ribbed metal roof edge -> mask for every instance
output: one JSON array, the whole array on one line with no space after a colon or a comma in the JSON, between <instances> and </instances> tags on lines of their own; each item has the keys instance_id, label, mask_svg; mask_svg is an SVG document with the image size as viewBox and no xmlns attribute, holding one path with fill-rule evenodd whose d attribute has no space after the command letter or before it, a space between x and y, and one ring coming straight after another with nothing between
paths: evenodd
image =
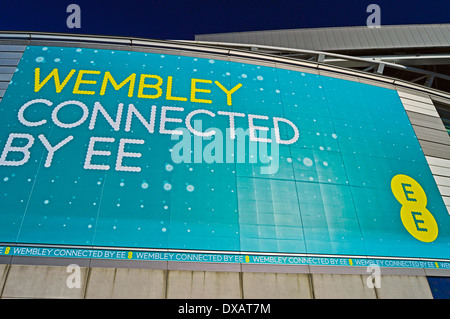
<instances>
[{"instance_id":1,"label":"ribbed metal roof edge","mask_svg":"<svg viewBox=\"0 0 450 319\"><path fill-rule=\"evenodd\" d=\"M340 26L338 27L319 27L311 28L277 29L263 30L245 31L223 32L213 33L199 34L195 35L195 37L199 36L220 35L250 33L277 32L296 31L305 31L328 30L351 29L368 29L368 26ZM381 25L381 28L389 28L412 27L435 26L450 26L450 23L438 23L434 24L412 24L390 25ZM376 30L377 28L373 28Z\"/></svg>"},{"instance_id":2,"label":"ribbed metal roof edge","mask_svg":"<svg viewBox=\"0 0 450 319\"><path fill-rule=\"evenodd\" d=\"M383 25L379 28L369 28L365 26L334 27L326 28L313 28L268 30L248 31L224 33L200 34L195 36L195 40L200 41L211 41L237 43L248 43L255 39L254 43L277 46L280 45L280 38L286 38L287 47L329 51L383 49L402 48L429 48L450 47L450 35L447 30L450 30L450 24L419 24L411 25L406 25ZM302 40L303 44L297 45L298 39Z\"/></svg>"},{"instance_id":3,"label":"ribbed metal roof edge","mask_svg":"<svg viewBox=\"0 0 450 319\"><path fill-rule=\"evenodd\" d=\"M359 25L357 26L351 26L329 27L306 28L282 29L259 30L249 31L240 31L226 32L204 33L197 34L194 36L213 35L227 34L236 33L255 33L275 31L276 32L281 31L285 32L286 31L311 31L322 30L345 29L368 29L368 27L363 25ZM450 26L450 23L432 23L428 24L424 23L418 23L414 24L391 24L381 25L381 28L391 28L410 27L439 26ZM377 29L379 28L374 28Z\"/></svg>"}]
</instances>

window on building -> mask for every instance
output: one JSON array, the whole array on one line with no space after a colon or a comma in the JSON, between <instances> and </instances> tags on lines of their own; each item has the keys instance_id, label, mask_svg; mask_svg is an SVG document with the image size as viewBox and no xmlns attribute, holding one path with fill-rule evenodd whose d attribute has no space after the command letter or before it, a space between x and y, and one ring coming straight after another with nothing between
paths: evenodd
<instances>
[{"instance_id":1,"label":"window on building","mask_svg":"<svg viewBox=\"0 0 450 319\"><path fill-rule=\"evenodd\" d=\"M427 277L430 288L434 299L450 299L450 277Z\"/></svg>"},{"instance_id":2,"label":"window on building","mask_svg":"<svg viewBox=\"0 0 450 319\"><path fill-rule=\"evenodd\" d=\"M450 106L442 104L443 103L434 102L434 104L439 115L446 129L448 134L450 135Z\"/></svg>"}]
</instances>

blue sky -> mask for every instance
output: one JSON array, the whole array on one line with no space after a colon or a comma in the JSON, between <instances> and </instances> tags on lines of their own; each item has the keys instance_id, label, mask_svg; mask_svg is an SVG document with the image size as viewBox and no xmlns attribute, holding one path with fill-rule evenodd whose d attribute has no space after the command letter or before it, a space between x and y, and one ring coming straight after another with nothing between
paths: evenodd
<instances>
[{"instance_id":1,"label":"blue sky","mask_svg":"<svg viewBox=\"0 0 450 319\"><path fill-rule=\"evenodd\" d=\"M207 1L177 0L154 1L136 0L118 1L92 0L46 1L40 0L28 1L14 0L0 4L0 30L34 31L139 37L159 39L178 39L193 40L196 34L247 31L279 29L366 25L367 14L366 7L373 2L381 7L381 25L409 24L449 23L450 2L446 0L430 0L426 1L408 0L349 0L341 1L319 0L296 1L280 0L251 0L211 0ZM71 3L79 4L81 11L81 29L69 29L66 24L67 17L66 8Z\"/></svg>"}]
</instances>

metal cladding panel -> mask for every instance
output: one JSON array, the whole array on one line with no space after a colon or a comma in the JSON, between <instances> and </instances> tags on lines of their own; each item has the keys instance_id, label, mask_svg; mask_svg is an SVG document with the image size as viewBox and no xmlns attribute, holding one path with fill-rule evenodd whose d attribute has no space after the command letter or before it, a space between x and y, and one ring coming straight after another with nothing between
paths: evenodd
<instances>
[{"instance_id":1,"label":"metal cladding panel","mask_svg":"<svg viewBox=\"0 0 450 319\"><path fill-rule=\"evenodd\" d=\"M405 27L403 30L405 34L410 47L417 47L415 46L423 47L425 44L421 38L414 29L410 26L405 26Z\"/></svg>"},{"instance_id":2,"label":"metal cladding panel","mask_svg":"<svg viewBox=\"0 0 450 319\"><path fill-rule=\"evenodd\" d=\"M0 74L11 74L15 72L16 68L17 67L11 66L0 66Z\"/></svg>"},{"instance_id":3,"label":"metal cladding panel","mask_svg":"<svg viewBox=\"0 0 450 319\"><path fill-rule=\"evenodd\" d=\"M316 30L310 32L312 43L312 47L317 47L321 48L322 46L321 44L319 32Z\"/></svg>"},{"instance_id":4,"label":"metal cladding panel","mask_svg":"<svg viewBox=\"0 0 450 319\"><path fill-rule=\"evenodd\" d=\"M420 29L416 29L416 31L420 36L424 42L425 46L429 47L434 46L433 40L425 30L426 29L422 28ZM436 44L437 46L437 43Z\"/></svg>"},{"instance_id":5,"label":"metal cladding panel","mask_svg":"<svg viewBox=\"0 0 450 319\"><path fill-rule=\"evenodd\" d=\"M413 45L408 37L409 35L409 31L406 26L401 26L397 28L396 34L398 38L397 46L398 45L402 47L411 47L415 46Z\"/></svg>"},{"instance_id":6,"label":"metal cladding panel","mask_svg":"<svg viewBox=\"0 0 450 319\"><path fill-rule=\"evenodd\" d=\"M402 91L398 91L398 93L405 109L405 110L422 114L437 117L435 118L440 118L432 101L429 96L423 95L416 95L408 93Z\"/></svg>"},{"instance_id":7,"label":"metal cladding panel","mask_svg":"<svg viewBox=\"0 0 450 319\"><path fill-rule=\"evenodd\" d=\"M291 30L286 30L286 32L284 33L286 36L286 43L287 43L286 47L296 47L298 46L297 39L294 32Z\"/></svg>"},{"instance_id":8,"label":"metal cladding panel","mask_svg":"<svg viewBox=\"0 0 450 319\"><path fill-rule=\"evenodd\" d=\"M386 47L394 47L395 43L393 43L393 42L389 36L389 29L387 29L380 27L382 28L376 28L372 29L377 33L377 36L383 40L383 46Z\"/></svg>"},{"instance_id":9,"label":"metal cladding panel","mask_svg":"<svg viewBox=\"0 0 450 319\"><path fill-rule=\"evenodd\" d=\"M350 33L347 29L339 29L339 32L343 40L343 43L345 47L345 49L349 49L353 48L353 45L351 37L352 37ZM321 50L323 50L322 48Z\"/></svg>"},{"instance_id":10,"label":"metal cladding panel","mask_svg":"<svg viewBox=\"0 0 450 319\"><path fill-rule=\"evenodd\" d=\"M450 187L439 185L438 186L438 187L442 195L445 196L449 197L450 195ZM449 209L449 206L447 206L447 209ZM450 215L450 210L449 213Z\"/></svg>"},{"instance_id":11,"label":"metal cladding panel","mask_svg":"<svg viewBox=\"0 0 450 319\"><path fill-rule=\"evenodd\" d=\"M436 110L432 101L429 96L422 94L415 94L411 92L398 91L399 95L407 112L413 128L416 134L423 151L449 214L450 216L450 189L449 185L450 177L450 137L447 132L440 117Z\"/></svg>"},{"instance_id":12,"label":"metal cladding panel","mask_svg":"<svg viewBox=\"0 0 450 319\"><path fill-rule=\"evenodd\" d=\"M18 64L20 60L20 58L0 58L0 66L12 66L16 67Z\"/></svg>"},{"instance_id":13,"label":"metal cladding panel","mask_svg":"<svg viewBox=\"0 0 450 319\"><path fill-rule=\"evenodd\" d=\"M22 52L7 52L1 51L1 45L0 47L0 59L20 59L22 55Z\"/></svg>"},{"instance_id":14,"label":"metal cladding panel","mask_svg":"<svg viewBox=\"0 0 450 319\"><path fill-rule=\"evenodd\" d=\"M398 45L400 42L399 35L399 30L393 31L392 29L388 29L387 32L387 34L389 38L392 43L392 46Z\"/></svg>"},{"instance_id":15,"label":"metal cladding panel","mask_svg":"<svg viewBox=\"0 0 450 319\"><path fill-rule=\"evenodd\" d=\"M326 29L323 31L325 32L325 36L327 40L327 46L322 46L325 47L338 47L338 45L339 41L336 38L333 31L334 30ZM301 46L297 46L298 49Z\"/></svg>"},{"instance_id":16,"label":"metal cladding panel","mask_svg":"<svg viewBox=\"0 0 450 319\"><path fill-rule=\"evenodd\" d=\"M447 24L442 26L442 30L447 41L447 43L450 42L450 25Z\"/></svg>"},{"instance_id":17,"label":"metal cladding panel","mask_svg":"<svg viewBox=\"0 0 450 319\"><path fill-rule=\"evenodd\" d=\"M297 32L295 30L291 30L291 36L295 38L295 42L292 42L296 44L295 48L306 48L306 44L303 37Z\"/></svg>"},{"instance_id":18,"label":"metal cladding panel","mask_svg":"<svg viewBox=\"0 0 450 319\"><path fill-rule=\"evenodd\" d=\"M349 35L350 35L350 39L352 44L352 47L362 47L361 42L358 35L357 30L358 29L353 29L355 30L347 30Z\"/></svg>"},{"instance_id":19,"label":"metal cladding panel","mask_svg":"<svg viewBox=\"0 0 450 319\"><path fill-rule=\"evenodd\" d=\"M256 32L255 35L257 44L261 44L265 45L265 37L263 32ZM245 42L241 40L236 42L242 43L246 43L246 37L245 33L241 33L240 36L241 34L242 39L245 39Z\"/></svg>"},{"instance_id":20,"label":"metal cladding panel","mask_svg":"<svg viewBox=\"0 0 450 319\"><path fill-rule=\"evenodd\" d=\"M424 140L429 142L433 142L438 144L442 144L441 148L442 147L445 150L446 147L450 146L450 138L446 130L442 130L414 125L413 125L416 135L417 136L419 140ZM450 152L450 148L448 151Z\"/></svg>"},{"instance_id":21,"label":"metal cladding panel","mask_svg":"<svg viewBox=\"0 0 450 319\"><path fill-rule=\"evenodd\" d=\"M369 43L371 47L375 49L380 48L380 41L378 37L374 33L374 29L364 28L363 31L367 38L368 42Z\"/></svg>"},{"instance_id":22,"label":"metal cladding panel","mask_svg":"<svg viewBox=\"0 0 450 319\"><path fill-rule=\"evenodd\" d=\"M434 166L438 167L449 168L450 166L450 160L438 158L427 156L426 157L427 161L431 167L431 165Z\"/></svg>"},{"instance_id":23,"label":"metal cladding panel","mask_svg":"<svg viewBox=\"0 0 450 319\"><path fill-rule=\"evenodd\" d=\"M441 185L443 186L450 187L450 177L444 176L435 176L435 179L437 183L437 185Z\"/></svg>"},{"instance_id":24,"label":"metal cladding panel","mask_svg":"<svg viewBox=\"0 0 450 319\"><path fill-rule=\"evenodd\" d=\"M431 142L425 140L421 140L419 141L420 143L422 148L425 155L437 157L445 159L450 159L450 151L448 146L437 143Z\"/></svg>"},{"instance_id":25,"label":"metal cladding panel","mask_svg":"<svg viewBox=\"0 0 450 319\"><path fill-rule=\"evenodd\" d=\"M314 46L312 40L311 34L310 32L300 35L302 36L305 47L305 49L312 49Z\"/></svg>"},{"instance_id":26,"label":"metal cladding panel","mask_svg":"<svg viewBox=\"0 0 450 319\"><path fill-rule=\"evenodd\" d=\"M370 42L372 45L374 49L381 49L385 47L385 45L383 39L380 35L379 33L379 29L373 28L368 30L368 34L370 34L372 43ZM358 49L360 49L359 47Z\"/></svg>"},{"instance_id":27,"label":"metal cladding panel","mask_svg":"<svg viewBox=\"0 0 450 319\"><path fill-rule=\"evenodd\" d=\"M420 93L412 93L406 92L399 90L399 96L403 99L412 101L416 101L429 105L430 108L434 108L434 105L428 94Z\"/></svg>"},{"instance_id":28,"label":"metal cladding panel","mask_svg":"<svg viewBox=\"0 0 450 319\"><path fill-rule=\"evenodd\" d=\"M367 47L370 43L370 41L368 41L366 34L367 32L364 30L359 29L355 31L357 32L356 33L360 42L362 48L363 47Z\"/></svg>"},{"instance_id":29,"label":"metal cladding panel","mask_svg":"<svg viewBox=\"0 0 450 319\"><path fill-rule=\"evenodd\" d=\"M424 33L430 41L432 46L433 45L439 46L443 44L437 35L437 33L438 29L430 27L431 26L424 26L423 31Z\"/></svg>"},{"instance_id":30,"label":"metal cladding panel","mask_svg":"<svg viewBox=\"0 0 450 319\"><path fill-rule=\"evenodd\" d=\"M24 45L16 45L0 44L0 51L5 52L22 52L25 50L26 46Z\"/></svg>"},{"instance_id":31,"label":"metal cladding panel","mask_svg":"<svg viewBox=\"0 0 450 319\"><path fill-rule=\"evenodd\" d=\"M317 32L318 38L320 45L320 47L329 47L329 45L327 37L327 32L324 30L318 29Z\"/></svg>"},{"instance_id":32,"label":"metal cladding panel","mask_svg":"<svg viewBox=\"0 0 450 319\"><path fill-rule=\"evenodd\" d=\"M411 122L411 124L419 126L427 127L441 130L445 131L445 128L441 119L437 117L414 112L407 111L407 113Z\"/></svg>"},{"instance_id":33,"label":"metal cladding panel","mask_svg":"<svg viewBox=\"0 0 450 319\"><path fill-rule=\"evenodd\" d=\"M3 97L19 62L24 50L25 50L25 46L21 45L1 44L0 42L0 99Z\"/></svg>"},{"instance_id":34,"label":"metal cladding panel","mask_svg":"<svg viewBox=\"0 0 450 319\"><path fill-rule=\"evenodd\" d=\"M264 32L263 35L264 41L264 45L271 45L269 44L273 42L273 32L269 32L271 31L267 32Z\"/></svg>"},{"instance_id":35,"label":"metal cladding panel","mask_svg":"<svg viewBox=\"0 0 450 319\"><path fill-rule=\"evenodd\" d=\"M440 176L450 177L450 167L443 167L432 165L430 163L430 167L433 173L434 174Z\"/></svg>"},{"instance_id":36,"label":"metal cladding panel","mask_svg":"<svg viewBox=\"0 0 450 319\"><path fill-rule=\"evenodd\" d=\"M250 34L249 33L248 38L247 40L249 44L253 44L257 43L256 39L256 35L254 34Z\"/></svg>"},{"instance_id":37,"label":"metal cladding panel","mask_svg":"<svg viewBox=\"0 0 450 319\"><path fill-rule=\"evenodd\" d=\"M290 43L289 45L288 34L286 33L282 33L279 35L278 42L277 46L284 47L289 47ZM249 43L251 43L250 41Z\"/></svg>"},{"instance_id":38,"label":"metal cladding panel","mask_svg":"<svg viewBox=\"0 0 450 319\"><path fill-rule=\"evenodd\" d=\"M450 31L445 30L445 28L443 27L441 28L437 28L433 31L435 31L436 38L437 37L440 44L443 45L444 45L450 41Z\"/></svg>"}]
</instances>

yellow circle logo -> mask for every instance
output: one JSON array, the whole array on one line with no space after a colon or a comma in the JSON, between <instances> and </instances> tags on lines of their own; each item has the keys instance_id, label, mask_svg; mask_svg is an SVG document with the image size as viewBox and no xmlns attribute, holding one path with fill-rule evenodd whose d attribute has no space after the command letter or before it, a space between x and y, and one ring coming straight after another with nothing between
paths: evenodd
<instances>
[{"instance_id":1,"label":"yellow circle logo","mask_svg":"<svg viewBox=\"0 0 450 319\"><path fill-rule=\"evenodd\" d=\"M402 206L400 213L402 223L408 232L416 239L423 242L432 242L438 237L438 227L436 221L431 213L426 209L427 199L425 192L418 182L406 175L400 174L393 177L391 181L391 189L396 199Z\"/></svg>"}]
</instances>

